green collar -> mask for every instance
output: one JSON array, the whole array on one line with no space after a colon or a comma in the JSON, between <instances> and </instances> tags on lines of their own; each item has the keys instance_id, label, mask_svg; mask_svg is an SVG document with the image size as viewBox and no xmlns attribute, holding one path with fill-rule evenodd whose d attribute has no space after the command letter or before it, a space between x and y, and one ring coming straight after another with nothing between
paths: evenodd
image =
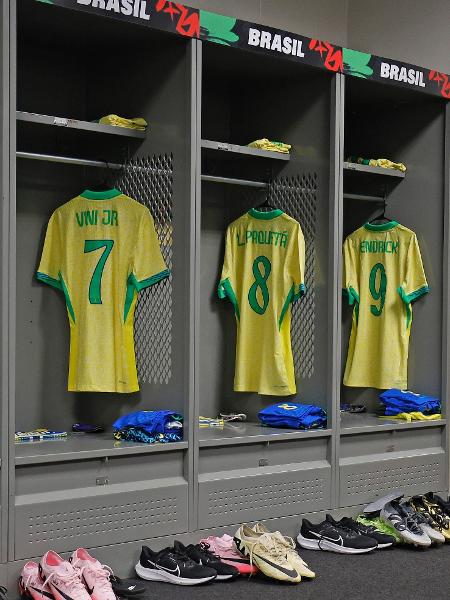
<instances>
[{"instance_id":1,"label":"green collar","mask_svg":"<svg viewBox=\"0 0 450 600\"><path fill-rule=\"evenodd\" d=\"M251 208L248 212L249 215L257 219L264 220L270 220L275 218L283 214L283 211L279 209L273 209L275 210L264 212L266 211L260 211L254 208Z\"/></svg>"},{"instance_id":2,"label":"green collar","mask_svg":"<svg viewBox=\"0 0 450 600\"><path fill-rule=\"evenodd\" d=\"M86 199L95 200L106 200L114 198L123 194L117 189L113 188L113 189L102 191L94 191L87 189L82 192L80 196Z\"/></svg>"},{"instance_id":3,"label":"green collar","mask_svg":"<svg viewBox=\"0 0 450 600\"><path fill-rule=\"evenodd\" d=\"M368 223L364 224L364 228L370 231L374 231L381 232L390 230L394 228L398 225L398 221L391 221L386 223L380 224L374 224Z\"/></svg>"}]
</instances>

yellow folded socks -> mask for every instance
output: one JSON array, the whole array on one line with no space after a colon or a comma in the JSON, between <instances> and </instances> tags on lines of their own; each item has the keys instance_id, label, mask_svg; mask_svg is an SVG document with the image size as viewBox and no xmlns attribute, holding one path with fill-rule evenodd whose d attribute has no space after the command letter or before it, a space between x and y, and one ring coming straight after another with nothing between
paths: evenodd
<instances>
[{"instance_id":1,"label":"yellow folded socks","mask_svg":"<svg viewBox=\"0 0 450 600\"><path fill-rule=\"evenodd\" d=\"M135 118L125 118L114 114L110 114L103 117L99 119L99 123L102 124L128 128L141 131L145 131L148 125L147 121L143 118L139 117Z\"/></svg>"}]
</instances>

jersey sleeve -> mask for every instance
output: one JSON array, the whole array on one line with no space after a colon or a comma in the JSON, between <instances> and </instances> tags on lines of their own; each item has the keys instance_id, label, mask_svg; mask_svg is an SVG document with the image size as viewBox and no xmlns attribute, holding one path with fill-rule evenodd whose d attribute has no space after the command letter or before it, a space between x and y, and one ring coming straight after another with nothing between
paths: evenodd
<instances>
[{"instance_id":1,"label":"jersey sleeve","mask_svg":"<svg viewBox=\"0 0 450 600\"><path fill-rule=\"evenodd\" d=\"M406 258L404 279L401 286L398 290L403 301L407 304L415 301L422 296L430 291L429 289L425 274L418 242L415 233L411 238L408 249Z\"/></svg>"},{"instance_id":2,"label":"jersey sleeve","mask_svg":"<svg viewBox=\"0 0 450 600\"><path fill-rule=\"evenodd\" d=\"M225 253L221 276L218 286L218 295L220 299L228 298L234 306L235 314L239 321L240 313L237 299L235 291L233 287L233 276L234 270L232 233L230 227L228 227L226 232L225 241Z\"/></svg>"},{"instance_id":3,"label":"jersey sleeve","mask_svg":"<svg viewBox=\"0 0 450 600\"><path fill-rule=\"evenodd\" d=\"M138 238L136 241L133 258L132 279L134 286L138 292L145 288L155 284L169 276L170 272L166 265L160 249L158 238L155 230L153 218L148 209L145 209L141 218L139 229Z\"/></svg>"},{"instance_id":4,"label":"jersey sleeve","mask_svg":"<svg viewBox=\"0 0 450 600\"><path fill-rule=\"evenodd\" d=\"M295 235L292 259L292 274L294 286L294 291L293 302L297 301L300 298L306 293L306 289L304 280L305 274L305 242L303 233L299 224Z\"/></svg>"},{"instance_id":5,"label":"jersey sleeve","mask_svg":"<svg viewBox=\"0 0 450 600\"><path fill-rule=\"evenodd\" d=\"M40 263L36 274L37 280L63 291L61 280L62 256L62 247L57 215L53 213L48 224Z\"/></svg>"},{"instance_id":6,"label":"jersey sleeve","mask_svg":"<svg viewBox=\"0 0 450 600\"><path fill-rule=\"evenodd\" d=\"M347 294L349 305L354 305L356 301L359 305L360 295L358 276L356 262L356 254L353 240L348 236L344 243L343 252L343 291Z\"/></svg>"}]
</instances>

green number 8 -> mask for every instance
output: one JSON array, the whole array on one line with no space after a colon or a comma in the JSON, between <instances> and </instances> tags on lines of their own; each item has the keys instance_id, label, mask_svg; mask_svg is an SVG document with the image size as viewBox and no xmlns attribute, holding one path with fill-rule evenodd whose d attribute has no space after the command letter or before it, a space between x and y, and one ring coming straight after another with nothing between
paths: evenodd
<instances>
[{"instance_id":1,"label":"green number 8","mask_svg":"<svg viewBox=\"0 0 450 600\"><path fill-rule=\"evenodd\" d=\"M249 303L251 307L257 314L262 315L265 313L270 300L268 287L267 286L267 281L271 272L271 264L268 258L264 256L259 256L254 261L252 269L255 279L255 280L249 290L248 297ZM263 303L260 305L257 293L258 289L260 290ZM260 270L262 265L264 273Z\"/></svg>"},{"instance_id":2,"label":"green number 8","mask_svg":"<svg viewBox=\"0 0 450 600\"><path fill-rule=\"evenodd\" d=\"M370 308L372 315L377 317L381 316L385 303L387 282L387 278L384 266L380 263L375 264L370 273L369 282L369 288L373 299L380 302L379 306L372 304ZM377 289L377 278L378 272L380 273L379 284Z\"/></svg>"}]
</instances>

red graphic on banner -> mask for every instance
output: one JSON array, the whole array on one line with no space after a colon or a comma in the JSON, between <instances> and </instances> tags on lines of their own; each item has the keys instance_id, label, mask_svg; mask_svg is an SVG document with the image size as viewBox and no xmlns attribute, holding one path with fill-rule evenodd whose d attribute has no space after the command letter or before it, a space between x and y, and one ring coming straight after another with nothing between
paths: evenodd
<instances>
[{"instance_id":1,"label":"red graphic on banner","mask_svg":"<svg viewBox=\"0 0 450 600\"><path fill-rule=\"evenodd\" d=\"M446 98L450 100L450 80L448 76L444 73L439 72L435 70L431 70L429 73L429 80L436 82L441 91L441 95Z\"/></svg>"},{"instance_id":2,"label":"red graphic on banner","mask_svg":"<svg viewBox=\"0 0 450 600\"><path fill-rule=\"evenodd\" d=\"M343 57L341 48L337 48L328 42L312 39L309 44L309 49L320 53L322 59L325 67L329 70L334 72L343 71Z\"/></svg>"},{"instance_id":3,"label":"red graphic on banner","mask_svg":"<svg viewBox=\"0 0 450 600\"><path fill-rule=\"evenodd\" d=\"M156 7L156 11L166 13L170 15L172 21L176 20L176 31L182 35L190 37L199 37L200 33L200 24L199 13L192 9L187 8L181 4L167 0L158 0Z\"/></svg>"}]
</instances>

